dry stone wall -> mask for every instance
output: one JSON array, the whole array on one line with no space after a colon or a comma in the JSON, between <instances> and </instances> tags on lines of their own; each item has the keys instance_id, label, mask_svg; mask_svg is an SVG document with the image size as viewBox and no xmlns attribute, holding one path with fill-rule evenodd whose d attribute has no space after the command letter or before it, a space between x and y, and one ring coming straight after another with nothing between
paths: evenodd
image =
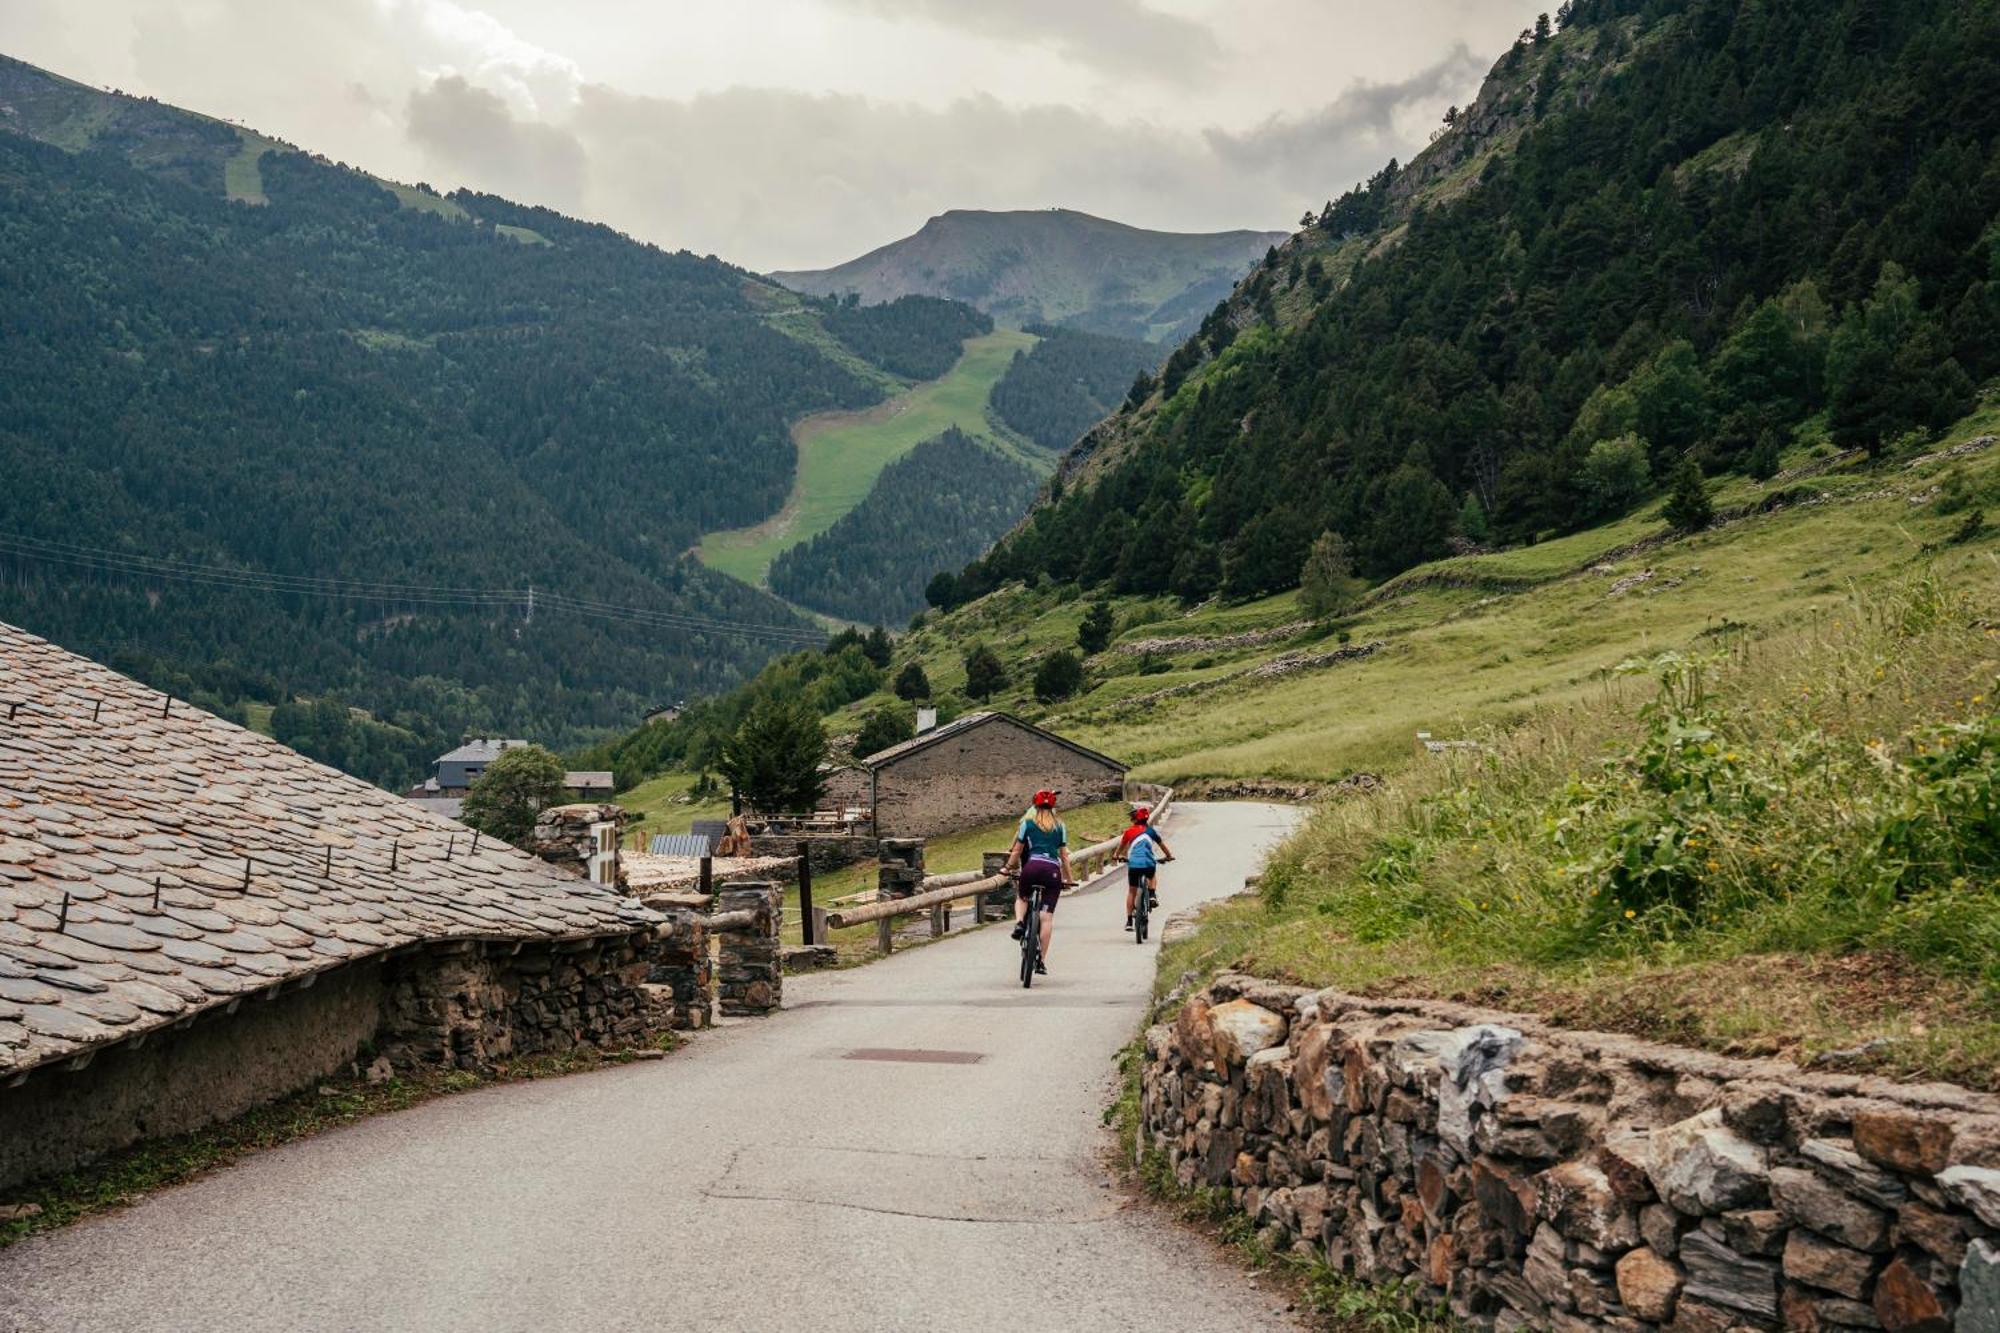
<instances>
[{"instance_id":1,"label":"dry stone wall","mask_svg":"<svg viewBox=\"0 0 2000 1333\"><path fill-rule=\"evenodd\" d=\"M1414 1283L1471 1329L1720 1333L1730 1330L1889 1330L1893 1333L2000 1333L2000 1099L1944 1085L1903 1086L1872 1078L1803 1074L1787 1063L1732 1060L1610 1035L1562 1031L1529 1019L1439 1003L1378 1001L1224 975L1146 1036L1140 1151L1161 1153L1182 1185L1226 1188L1272 1247L1306 1252L1361 1280Z\"/></svg>"},{"instance_id":2,"label":"dry stone wall","mask_svg":"<svg viewBox=\"0 0 2000 1333\"><path fill-rule=\"evenodd\" d=\"M581 1047L613 1049L631 1046L648 1034L650 1014L642 986L648 971L640 937L604 937L529 947L515 954L510 946L492 950L471 942L434 948L391 961L379 1045L394 1067L482 1068L503 1060L541 1054L563 1054Z\"/></svg>"}]
</instances>

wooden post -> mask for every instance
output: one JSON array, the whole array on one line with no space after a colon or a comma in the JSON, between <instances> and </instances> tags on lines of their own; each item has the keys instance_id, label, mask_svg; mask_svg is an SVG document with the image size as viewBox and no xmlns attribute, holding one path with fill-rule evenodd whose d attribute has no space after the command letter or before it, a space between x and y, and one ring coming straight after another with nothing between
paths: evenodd
<instances>
[{"instance_id":1,"label":"wooden post","mask_svg":"<svg viewBox=\"0 0 2000 1333\"><path fill-rule=\"evenodd\" d=\"M815 942L822 943L828 943L827 910L816 907L810 910L809 918L811 922L812 937Z\"/></svg>"},{"instance_id":2,"label":"wooden post","mask_svg":"<svg viewBox=\"0 0 2000 1333\"><path fill-rule=\"evenodd\" d=\"M948 909L942 904L934 904L930 910L930 931L932 938L939 938L946 932L945 915Z\"/></svg>"},{"instance_id":3,"label":"wooden post","mask_svg":"<svg viewBox=\"0 0 2000 1333\"><path fill-rule=\"evenodd\" d=\"M699 892L706 896L712 895L714 891L712 856L705 855L700 858L698 884Z\"/></svg>"},{"instance_id":4,"label":"wooden post","mask_svg":"<svg viewBox=\"0 0 2000 1333\"><path fill-rule=\"evenodd\" d=\"M892 917L884 916L878 920L878 934L877 943L880 954L887 957L892 951Z\"/></svg>"},{"instance_id":5,"label":"wooden post","mask_svg":"<svg viewBox=\"0 0 2000 1333\"><path fill-rule=\"evenodd\" d=\"M802 840L798 845L798 879L802 933L802 943L809 946L819 942L812 895L812 872L808 843Z\"/></svg>"}]
</instances>

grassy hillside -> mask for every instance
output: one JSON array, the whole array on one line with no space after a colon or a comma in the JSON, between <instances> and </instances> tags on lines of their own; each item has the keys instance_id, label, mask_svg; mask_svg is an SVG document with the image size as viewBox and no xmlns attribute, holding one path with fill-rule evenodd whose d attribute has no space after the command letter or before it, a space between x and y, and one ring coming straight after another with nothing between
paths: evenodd
<instances>
[{"instance_id":1,"label":"grassy hillside","mask_svg":"<svg viewBox=\"0 0 2000 1333\"><path fill-rule=\"evenodd\" d=\"M1069 209L1004 212L955 210L931 219L919 232L832 269L776 273L773 278L796 290L822 296L854 293L870 304L911 294L940 296L973 304L1008 325L1065 324L1116 336L1176 342L1284 233L1242 231L1208 234L1165 233L1126 226Z\"/></svg>"},{"instance_id":2,"label":"grassy hillside","mask_svg":"<svg viewBox=\"0 0 2000 1333\"><path fill-rule=\"evenodd\" d=\"M826 531L867 497L882 469L923 442L953 428L993 443L1016 456L1046 468L1046 458L991 424L986 407L993 387L1007 371L1015 352L1033 346L1033 335L1004 329L966 340L963 355L947 374L865 410L828 412L807 417L791 428L799 460L791 495L776 516L750 527L703 536L695 554L704 565L756 587L763 587L772 561L782 552Z\"/></svg>"}]
</instances>

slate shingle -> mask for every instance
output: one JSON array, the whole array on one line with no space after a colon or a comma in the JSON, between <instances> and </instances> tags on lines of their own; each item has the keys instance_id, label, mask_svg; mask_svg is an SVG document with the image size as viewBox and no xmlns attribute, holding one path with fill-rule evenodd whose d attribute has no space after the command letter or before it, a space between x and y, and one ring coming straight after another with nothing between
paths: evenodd
<instances>
[{"instance_id":1,"label":"slate shingle","mask_svg":"<svg viewBox=\"0 0 2000 1333\"><path fill-rule=\"evenodd\" d=\"M466 828L178 701L163 711L163 695L11 626L0 628L0 1078L171 1023L244 994L408 943L440 939L538 940L624 934L652 927L658 915L488 838L473 853ZM58 931L64 892L71 896L67 926Z\"/></svg>"}]
</instances>

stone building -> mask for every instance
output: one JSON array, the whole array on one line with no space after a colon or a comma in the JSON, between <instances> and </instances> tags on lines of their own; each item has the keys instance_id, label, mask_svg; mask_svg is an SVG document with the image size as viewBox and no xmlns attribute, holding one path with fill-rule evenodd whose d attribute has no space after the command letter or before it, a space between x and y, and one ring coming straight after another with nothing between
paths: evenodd
<instances>
[{"instance_id":1,"label":"stone building","mask_svg":"<svg viewBox=\"0 0 2000 1333\"><path fill-rule=\"evenodd\" d=\"M1063 809L1122 797L1127 765L1005 713L988 711L970 714L868 757L862 764L869 771L876 833L884 837L930 837L981 826L1024 811L1038 788L1059 790Z\"/></svg>"},{"instance_id":2,"label":"stone building","mask_svg":"<svg viewBox=\"0 0 2000 1333\"><path fill-rule=\"evenodd\" d=\"M134 1141L200 1128L344 1069L367 1044L392 1067L474 1066L509 1057L634 1043L648 1034L647 955L664 918L604 886L592 884L67 652L11 626L0 625L0 1188L71 1167Z\"/></svg>"}]
</instances>

